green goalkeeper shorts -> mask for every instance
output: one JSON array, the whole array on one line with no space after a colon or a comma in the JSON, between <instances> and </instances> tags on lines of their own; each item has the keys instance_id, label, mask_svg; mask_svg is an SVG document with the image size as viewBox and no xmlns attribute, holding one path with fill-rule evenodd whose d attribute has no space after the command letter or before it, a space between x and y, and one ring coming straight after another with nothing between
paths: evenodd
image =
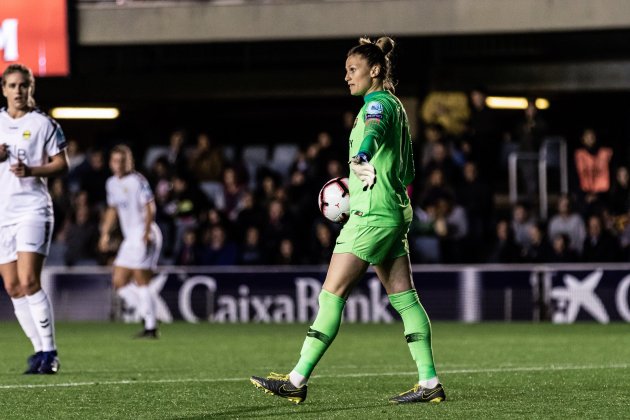
<instances>
[{"instance_id":1,"label":"green goalkeeper shorts","mask_svg":"<svg viewBox=\"0 0 630 420\"><path fill-rule=\"evenodd\" d=\"M373 265L378 265L387 260L392 259L409 254L409 246L407 236L409 225L405 224L404 226L394 227L378 227L358 225L344 226L337 238L335 247L333 253L351 253Z\"/></svg>"}]
</instances>

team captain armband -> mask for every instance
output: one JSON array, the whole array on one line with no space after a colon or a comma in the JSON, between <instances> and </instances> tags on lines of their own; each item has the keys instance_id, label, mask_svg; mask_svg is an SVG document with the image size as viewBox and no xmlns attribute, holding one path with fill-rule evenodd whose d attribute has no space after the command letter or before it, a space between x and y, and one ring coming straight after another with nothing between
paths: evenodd
<instances>
[{"instance_id":1,"label":"team captain armband","mask_svg":"<svg viewBox=\"0 0 630 420\"><path fill-rule=\"evenodd\" d=\"M367 122L376 122L380 121L383 117L383 105L379 102L373 101L368 103L366 107L365 120Z\"/></svg>"}]
</instances>

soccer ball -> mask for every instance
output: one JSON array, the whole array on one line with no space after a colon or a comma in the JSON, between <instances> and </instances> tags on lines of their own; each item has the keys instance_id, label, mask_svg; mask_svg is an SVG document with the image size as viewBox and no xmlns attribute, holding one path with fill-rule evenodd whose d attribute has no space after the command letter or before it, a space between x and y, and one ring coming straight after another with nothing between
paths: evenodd
<instances>
[{"instance_id":1,"label":"soccer ball","mask_svg":"<svg viewBox=\"0 0 630 420\"><path fill-rule=\"evenodd\" d=\"M321 213L329 220L336 223L340 223L344 221L349 217L350 203L349 199L348 178L337 177L326 182L320 191L318 198L318 203Z\"/></svg>"}]
</instances>

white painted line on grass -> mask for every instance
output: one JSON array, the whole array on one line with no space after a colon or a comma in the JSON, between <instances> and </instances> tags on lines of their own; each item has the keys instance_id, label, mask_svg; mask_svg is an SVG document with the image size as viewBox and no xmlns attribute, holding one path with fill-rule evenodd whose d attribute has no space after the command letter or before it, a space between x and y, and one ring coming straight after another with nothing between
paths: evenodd
<instances>
[{"instance_id":1,"label":"white painted line on grass","mask_svg":"<svg viewBox=\"0 0 630 420\"><path fill-rule=\"evenodd\" d=\"M119 385L140 384L166 384L189 383L215 383L247 381L248 378L240 377L234 378L192 378L172 379L138 380L100 381L77 382L42 384L16 384L0 385L0 390L5 389L58 388ZM626 369L630 368L630 364L611 364L607 365L563 365L507 367L470 369L447 369L438 371L441 374L469 374L492 373L527 372L539 372L581 370L614 369ZM351 378L417 375L417 372L386 372L374 373L366 372L362 373L330 374L315 375L314 378Z\"/></svg>"}]
</instances>

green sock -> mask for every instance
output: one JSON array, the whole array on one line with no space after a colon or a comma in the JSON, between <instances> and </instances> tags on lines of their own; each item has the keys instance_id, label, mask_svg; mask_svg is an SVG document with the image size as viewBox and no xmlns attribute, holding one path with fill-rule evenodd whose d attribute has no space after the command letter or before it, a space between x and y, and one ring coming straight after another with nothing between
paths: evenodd
<instances>
[{"instance_id":1,"label":"green sock","mask_svg":"<svg viewBox=\"0 0 630 420\"><path fill-rule=\"evenodd\" d=\"M308 332L300 353L300 358L294 370L305 377L308 378L321 358L336 336L340 326L343 311L346 301L342 298L334 294L322 289L319 296L319 309L315 320Z\"/></svg>"},{"instance_id":2,"label":"green sock","mask_svg":"<svg viewBox=\"0 0 630 420\"><path fill-rule=\"evenodd\" d=\"M420 303L417 293L415 289L411 289L404 292L393 294L388 296L391 303L401 316L404 324L404 333L413 359L416 363L419 375L419 380L425 380L430 379L436 376L432 352L431 339L431 327L430 322L425 310Z\"/></svg>"}]
</instances>

